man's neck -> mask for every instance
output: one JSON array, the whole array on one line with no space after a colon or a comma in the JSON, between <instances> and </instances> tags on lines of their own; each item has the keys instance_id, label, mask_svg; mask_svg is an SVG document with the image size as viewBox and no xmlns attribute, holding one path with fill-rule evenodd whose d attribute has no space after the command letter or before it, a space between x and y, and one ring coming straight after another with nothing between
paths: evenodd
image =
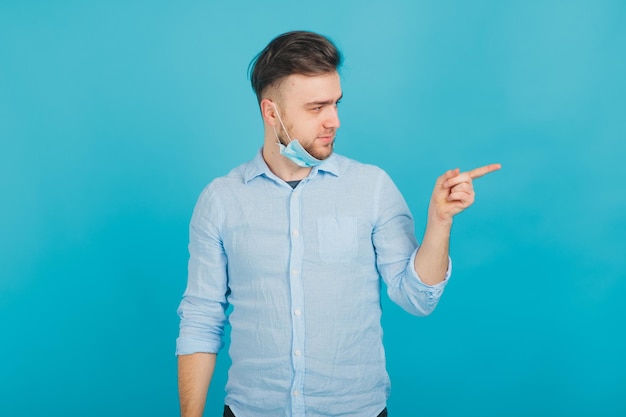
<instances>
[{"instance_id":1,"label":"man's neck","mask_svg":"<svg viewBox=\"0 0 626 417\"><path fill-rule=\"evenodd\" d=\"M263 147L262 154L264 160L272 172L277 176L286 182L291 181L296 181L304 179L310 173L311 168L300 167L282 155L280 153L278 145L274 142L266 140Z\"/></svg>"}]
</instances>

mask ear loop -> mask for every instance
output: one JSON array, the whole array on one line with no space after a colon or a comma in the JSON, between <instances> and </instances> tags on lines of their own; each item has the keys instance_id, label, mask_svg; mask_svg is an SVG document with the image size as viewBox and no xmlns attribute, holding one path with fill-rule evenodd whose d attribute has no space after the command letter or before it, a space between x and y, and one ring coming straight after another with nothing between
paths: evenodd
<instances>
[{"instance_id":1,"label":"mask ear loop","mask_svg":"<svg viewBox=\"0 0 626 417\"><path fill-rule=\"evenodd\" d=\"M292 142L292 140L283 122L277 107L272 101L272 104L274 107L278 117L281 125L289 140L289 142ZM280 140L277 134L277 132L274 126L272 124L272 128L273 128L278 141L279 141L280 144Z\"/></svg>"},{"instance_id":2,"label":"mask ear loop","mask_svg":"<svg viewBox=\"0 0 626 417\"><path fill-rule=\"evenodd\" d=\"M280 146L281 145L285 146L280 141L280 140L278 136L276 128L272 125L272 128L275 134L276 140L277 140L276 144Z\"/></svg>"}]
</instances>

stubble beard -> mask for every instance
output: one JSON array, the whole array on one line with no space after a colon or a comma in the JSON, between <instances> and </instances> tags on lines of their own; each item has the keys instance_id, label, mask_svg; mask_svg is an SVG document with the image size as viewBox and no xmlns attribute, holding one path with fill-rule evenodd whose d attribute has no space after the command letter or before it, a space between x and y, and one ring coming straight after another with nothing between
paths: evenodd
<instances>
[{"instance_id":1,"label":"stubble beard","mask_svg":"<svg viewBox=\"0 0 626 417\"><path fill-rule=\"evenodd\" d=\"M330 143L319 146L315 146L315 141L308 146L304 148L310 155L319 160L324 160L331 156L334 150L335 139Z\"/></svg>"}]
</instances>

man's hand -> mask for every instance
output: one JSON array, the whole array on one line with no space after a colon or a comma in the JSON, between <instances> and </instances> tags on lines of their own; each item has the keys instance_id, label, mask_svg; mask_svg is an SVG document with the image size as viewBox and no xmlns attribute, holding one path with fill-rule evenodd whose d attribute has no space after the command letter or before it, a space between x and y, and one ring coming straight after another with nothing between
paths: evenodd
<instances>
[{"instance_id":1,"label":"man's hand","mask_svg":"<svg viewBox=\"0 0 626 417\"><path fill-rule=\"evenodd\" d=\"M438 223L445 224L451 224L453 216L461 212L473 204L475 198L475 194L473 186L473 180L480 177L497 170L501 168L501 164L491 164L462 173L461 174L459 169L450 170L437 179L429 207L429 219Z\"/></svg>"},{"instance_id":2,"label":"man's hand","mask_svg":"<svg viewBox=\"0 0 626 417\"><path fill-rule=\"evenodd\" d=\"M423 240L415 258L414 267L421 280L428 285L434 285L445 280L448 262L450 234L453 216L468 208L474 201L475 194L472 183L473 180L501 168L501 164L492 164L461 173L459 169L450 170L437 179L429 207L429 216Z\"/></svg>"}]
</instances>

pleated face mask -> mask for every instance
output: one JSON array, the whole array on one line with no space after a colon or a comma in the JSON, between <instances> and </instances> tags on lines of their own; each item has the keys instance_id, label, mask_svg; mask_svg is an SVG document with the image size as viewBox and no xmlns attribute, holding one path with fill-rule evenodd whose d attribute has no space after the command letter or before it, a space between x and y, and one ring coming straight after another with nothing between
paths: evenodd
<instances>
[{"instance_id":1,"label":"pleated face mask","mask_svg":"<svg viewBox=\"0 0 626 417\"><path fill-rule=\"evenodd\" d=\"M297 165L301 167L308 168L316 166L322 163L323 161L316 158L306 151L296 138L291 138L283 122L277 107L274 103L272 103L277 113L282 128L290 142L285 146L279 139L276 129L272 126L277 139L277 143L279 147L280 154L284 156Z\"/></svg>"}]
</instances>

